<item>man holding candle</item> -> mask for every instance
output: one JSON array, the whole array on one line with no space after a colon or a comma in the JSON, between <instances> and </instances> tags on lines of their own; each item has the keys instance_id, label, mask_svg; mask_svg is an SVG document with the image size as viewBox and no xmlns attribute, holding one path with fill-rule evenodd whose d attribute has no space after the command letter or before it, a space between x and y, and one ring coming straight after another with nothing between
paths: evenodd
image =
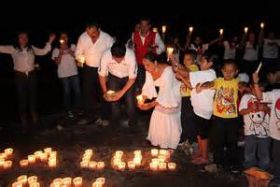
<instances>
[{"instance_id":1,"label":"man holding candle","mask_svg":"<svg viewBox=\"0 0 280 187\"><path fill-rule=\"evenodd\" d=\"M132 36L132 40L134 45L134 49L138 66L138 72L137 85L139 89L141 89L145 81L145 70L142 61L145 55L149 52L153 52L159 54L160 54L165 51L165 46L159 34L156 32L151 31L151 27L150 20L143 17L140 21L140 30L133 33Z\"/></svg>"},{"instance_id":2,"label":"man holding candle","mask_svg":"<svg viewBox=\"0 0 280 187\"><path fill-rule=\"evenodd\" d=\"M98 68L100 64L101 57L104 51L111 47L113 43L113 38L109 35L101 30L99 24L95 22L92 22L87 25L86 30L80 37L78 41L77 47L75 53L76 59L78 60L84 57L85 63L83 69L83 84L84 104L85 114L87 119L80 121L81 124L85 124L91 122L93 119L93 114L95 113L95 109L97 102L99 86L98 79ZM105 108L103 108L102 114L104 115ZM103 103L101 107L104 107Z\"/></svg>"},{"instance_id":3,"label":"man holding candle","mask_svg":"<svg viewBox=\"0 0 280 187\"><path fill-rule=\"evenodd\" d=\"M134 86L137 74L137 65L134 53L133 51L125 47L125 44L119 42L115 42L109 51L108 49L103 55L101 60L101 64L99 68L99 78L101 86L103 92L103 96L106 101L111 102L112 116L112 121L118 123L121 117L120 104L121 104L120 99L124 96L127 112L129 119L129 126L131 126L137 122L136 117L135 87ZM111 94L107 94L108 90L116 92ZM106 79L109 81L106 84Z\"/></svg>"}]
</instances>

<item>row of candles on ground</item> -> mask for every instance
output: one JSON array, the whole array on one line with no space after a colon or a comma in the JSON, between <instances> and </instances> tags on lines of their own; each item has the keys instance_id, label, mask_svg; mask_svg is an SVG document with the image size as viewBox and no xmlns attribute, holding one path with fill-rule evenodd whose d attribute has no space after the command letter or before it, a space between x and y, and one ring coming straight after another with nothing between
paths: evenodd
<instances>
[{"instance_id":1,"label":"row of candles on ground","mask_svg":"<svg viewBox=\"0 0 280 187\"><path fill-rule=\"evenodd\" d=\"M167 30L167 25L162 25L161 30L162 33L165 34ZM188 29L189 33L192 33L194 31L194 27L193 26L189 26ZM262 30L265 26L265 23L263 22L260 23L260 27ZM222 27L221 29L219 29L220 36L221 34L222 36L224 31ZM245 27L244 28L244 32L247 33L249 29L247 26ZM158 32L158 28L154 27L153 30L153 32Z\"/></svg>"},{"instance_id":2,"label":"row of candles on ground","mask_svg":"<svg viewBox=\"0 0 280 187\"><path fill-rule=\"evenodd\" d=\"M13 150L12 148L8 148L3 151L5 152L0 153L0 168L1 172L3 170L9 170L12 166L13 162L9 159L11 159L13 155Z\"/></svg>"},{"instance_id":3,"label":"row of candles on ground","mask_svg":"<svg viewBox=\"0 0 280 187\"><path fill-rule=\"evenodd\" d=\"M83 178L81 177L77 177L72 179L71 177L67 177L63 178L57 178L52 181L50 185L50 187L82 187L83 185ZM40 183L37 176L32 176L28 177L27 175L21 175L23 176L19 176L16 181L12 184L12 187L40 187ZM103 187L105 183L106 179L103 177L99 177L92 183L92 187Z\"/></svg>"},{"instance_id":4,"label":"row of candles on ground","mask_svg":"<svg viewBox=\"0 0 280 187\"><path fill-rule=\"evenodd\" d=\"M93 156L93 151L92 149L88 149L86 150L85 150L82 160L80 163L81 168L85 168L93 170L103 170L105 166L105 163L102 161L97 161L99 162L91 160Z\"/></svg>"},{"instance_id":5,"label":"row of candles on ground","mask_svg":"<svg viewBox=\"0 0 280 187\"><path fill-rule=\"evenodd\" d=\"M140 150L135 150L133 153L134 157L129 161L126 163L123 159L123 155L124 155L123 151L117 151L115 152L111 161L112 168L117 169L115 170L123 171L127 168L130 170L134 170L142 165L142 158L143 160L142 151ZM154 157L158 157L157 158L153 158L149 166L152 171L163 171L168 170L172 171L176 170L176 163L172 162L168 162L171 156L169 151L165 150L152 149L150 154Z\"/></svg>"},{"instance_id":6,"label":"row of candles on ground","mask_svg":"<svg viewBox=\"0 0 280 187\"><path fill-rule=\"evenodd\" d=\"M37 163L41 163L45 164L45 163L47 164L49 168L55 168L57 165L57 152L52 150L52 148L45 148L43 151L41 150L34 152L34 154L30 155L27 156L27 159L24 159L20 161L20 167L22 168L26 168L29 166L33 165Z\"/></svg>"}]
</instances>

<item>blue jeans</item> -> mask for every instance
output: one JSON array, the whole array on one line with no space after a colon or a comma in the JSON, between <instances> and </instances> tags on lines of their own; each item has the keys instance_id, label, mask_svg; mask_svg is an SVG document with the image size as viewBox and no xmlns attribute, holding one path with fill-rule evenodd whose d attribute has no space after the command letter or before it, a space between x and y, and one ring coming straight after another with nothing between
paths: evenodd
<instances>
[{"instance_id":1,"label":"blue jeans","mask_svg":"<svg viewBox=\"0 0 280 187\"><path fill-rule=\"evenodd\" d=\"M269 152L270 148L270 143L271 141L269 137L265 138L259 138L253 135L248 135L250 136L245 136L245 148L244 152L245 156L244 166L247 168L255 166L257 166L262 169L266 171L269 167L270 161L270 156Z\"/></svg>"},{"instance_id":2,"label":"blue jeans","mask_svg":"<svg viewBox=\"0 0 280 187\"><path fill-rule=\"evenodd\" d=\"M135 84L130 87L130 88L125 94L123 97L125 104L126 111L129 119L129 125L131 126L136 125L137 121L136 110L136 105L135 88ZM115 76L111 75L109 75L108 78L108 90L111 90L118 91L122 89L124 87L128 80L128 77L124 78L119 78ZM111 103L112 115L112 122L117 123L119 123L119 121L121 118L121 101L122 99L118 100L120 101L113 102Z\"/></svg>"},{"instance_id":3,"label":"blue jeans","mask_svg":"<svg viewBox=\"0 0 280 187\"><path fill-rule=\"evenodd\" d=\"M81 92L80 91L80 81L78 75L74 75L69 77L61 78L62 86L63 84L64 103L64 107L66 111L68 111L74 108L76 108L80 107ZM73 105L71 105L71 96L72 92L74 94L74 98L75 104Z\"/></svg>"}]
</instances>

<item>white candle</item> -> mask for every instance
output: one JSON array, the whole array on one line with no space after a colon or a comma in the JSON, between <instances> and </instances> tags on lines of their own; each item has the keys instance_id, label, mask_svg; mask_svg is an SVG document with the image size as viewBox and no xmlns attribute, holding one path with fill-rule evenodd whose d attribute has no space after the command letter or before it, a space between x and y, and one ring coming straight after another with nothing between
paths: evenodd
<instances>
[{"instance_id":1,"label":"white candle","mask_svg":"<svg viewBox=\"0 0 280 187\"><path fill-rule=\"evenodd\" d=\"M57 158L49 158L48 163L49 168L55 168L57 164L56 159Z\"/></svg>"},{"instance_id":2,"label":"white candle","mask_svg":"<svg viewBox=\"0 0 280 187\"><path fill-rule=\"evenodd\" d=\"M36 160L34 155L28 155L28 160L29 164L34 164Z\"/></svg>"},{"instance_id":3,"label":"white candle","mask_svg":"<svg viewBox=\"0 0 280 187\"><path fill-rule=\"evenodd\" d=\"M173 47L167 47L167 55L169 56L173 53L174 49Z\"/></svg>"},{"instance_id":4,"label":"white candle","mask_svg":"<svg viewBox=\"0 0 280 187\"><path fill-rule=\"evenodd\" d=\"M27 168L29 164L29 162L26 158L26 160L21 160L20 163L20 167L23 168Z\"/></svg>"},{"instance_id":5,"label":"white candle","mask_svg":"<svg viewBox=\"0 0 280 187\"><path fill-rule=\"evenodd\" d=\"M134 162L136 166L140 166L141 165L142 157L134 157L133 159L133 163Z\"/></svg>"},{"instance_id":6,"label":"white candle","mask_svg":"<svg viewBox=\"0 0 280 187\"><path fill-rule=\"evenodd\" d=\"M244 27L244 33L247 34L249 28L248 27Z\"/></svg>"},{"instance_id":7,"label":"white candle","mask_svg":"<svg viewBox=\"0 0 280 187\"><path fill-rule=\"evenodd\" d=\"M162 27L162 32L163 34L166 33L167 27L168 26L164 25Z\"/></svg>"},{"instance_id":8,"label":"white candle","mask_svg":"<svg viewBox=\"0 0 280 187\"><path fill-rule=\"evenodd\" d=\"M126 167L126 163L124 162L120 162L118 165L118 169L122 171L124 171Z\"/></svg>"},{"instance_id":9,"label":"white candle","mask_svg":"<svg viewBox=\"0 0 280 187\"><path fill-rule=\"evenodd\" d=\"M23 187L23 184L19 182L14 182L12 185L12 187Z\"/></svg>"},{"instance_id":10,"label":"white candle","mask_svg":"<svg viewBox=\"0 0 280 187\"><path fill-rule=\"evenodd\" d=\"M4 153L7 154L5 155L9 157L12 156L13 152L13 149L12 148L8 148L4 150Z\"/></svg>"},{"instance_id":11,"label":"white candle","mask_svg":"<svg viewBox=\"0 0 280 187\"><path fill-rule=\"evenodd\" d=\"M138 95L136 98L138 103L141 104L145 103L144 102L144 99L142 95Z\"/></svg>"},{"instance_id":12,"label":"white candle","mask_svg":"<svg viewBox=\"0 0 280 187\"><path fill-rule=\"evenodd\" d=\"M30 176L30 178L29 176L27 180L29 185L32 183L34 183L38 181L38 177L36 176Z\"/></svg>"},{"instance_id":13,"label":"white candle","mask_svg":"<svg viewBox=\"0 0 280 187\"><path fill-rule=\"evenodd\" d=\"M46 153L42 153L40 156L41 163L42 162L46 162L48 159L48 154Z\"/></svg>"},{"instance_id":14,"label":"white candle","mask_svg":"<svg viewBox=\"0 0 280 187\"><path fill-rule=\"evenodd\" d=\"M151 155L154 156L158 156L158 151L159 153L158 149L151 149Z\"/></svg>"},{"instance_id":15,"label":"white candle","mask_svg":"<svg viewBox=\"0 0 280 187\"><path fill-rule=\"evenodd\" d=\"M85 149L85 154L93 155L93 150L91 149L87 149L86 151Z\"/></svg>"},{"instance_id":16,"label":"white candle","mask_svg":"<svg viewBox=\"0 0 280 187\"><path fill-rule=\"evenodd\" d=\"M93 170L96 169L97 165L97 162L93 161L90 161L89 164L89 168Z\"/></svg>"},{"instance_id":17,"label":"white candle","mask_svg":"<svg viewBox=\"0 0 280 187\"><path fill-rule=\"evenodd\" d=\"M133 161L129 161L127 164L129 169L132 170L134 170L136 166L134 162Z\"/></svg>"},{"instance_id":18,"label":"white candle","mask_svg":"<svg viewBox=\"0 0 280 187\"><path fill-rule=\"evenodd\" d=\"M62 179L62 184L66 185L67 186L71 187L72 183L72 178L71 177L67 177Z\"/></svg>"},{"instance_id":19,"label":"white candle","mask_svg":"<svg viewBox=\"0 0 280 187\"><path fill-rule=\"evenodd\" d=\"M21 175L23 176L19 176L17 179L17 182L19 182L23 184L24 185L26 185L28 181L28 179L26 175Z\"/></svg>"},{"instance_id":20,"label":"white candle","mask_svg":"<svg viewBox=\"0 0 280 187\"><path fill-rule=\"evenodd\" d=\"M80 162L81 169L82 168L88 168L89 164L89 162L87 161L84 161Z\"/></svg>"},{"instance_id":21,"label":"white candle","mask_svg":"<svg viewBox=\"0 0 280 187\"><path fill-rule=\"evenodd\" d=\"M73 183L74 187L82 187L83 183L82 177L77 177L73 179Z\"/></svg>"},{"instance_id":22,"label":"white candle","mask_svg":"<svg viewBox=\"0 0 280 187\"><path fill-rule=\"evenodd\" d=\"M43 153L42 151L38 151L34 152L35 159L40 160Z\"/></svg>"},{"instance_id":23,"label":"white candle","mask_svg":"<svg viewBox=\"0 0 280 187\"><path fill-rule=\"evenodd\" d=\"M103 162L97 162L97 169L100 170L104 169L105 165L105 163Z\"/></svg>"},{"instance_id":24,"label":"white candle","mask_svg":"<svg viewBox=\"0 0 280 187\"><path fill-rule=\"evenodd\" d=\"M262 66L262 62L260 62L257 68L256 73L258 74Z\"/></svg>"},{"instance_id":25,"label":"white candle","mask_svg":"<svg viewBox=\"0 0 280 187\"><path fill-rule=\"evenodd\" d=\"M50 147L48 147L44 149L44 152L48 154L48 155L52 152L52 148Z\"/></svg>"},{"instance_id":26,"label":"white candle","mask_svg":"<svg viewBox=\"0 0 280 187\"><path fill-rule=\"evenodd\" d=\"M104 185L102 183L95 181L92 185L92 187L102 187Z\"/></svg>"},{"instance_id":27,"label":"white candle","mask_svg":"<svg viewBox=\"0 0 280 187\"><path fill-rule=\"evenodd\" d=\"M103 186L105 184L106 180L104 177L100 177L96 179L96 182L98 182L102 184Z\"/></svg>"},{"instance_id":28,"label":"white candle","mask_svg":"<svg viewBox=\"0 0 280 187\"><path fill-rule=\"evenodd\" d=\"M158 165L152 162L150 164L150 169L153 171L157 171Z\"/></svg>"},{"instance_id":29,"label":"white candle","mask_svg":"<svg viewBox=\"0 0 280 187\"><path fill-rule=\"evenodd\" d=\"M164 162L160 162L158 166L159 168L159 170L164 171L167 169L167 164Z\"/></svg>"},{"instance_id":30,"label":"white candle","mask_svg":"<svg viewBox=\"0 0 280 187\"><path fill-rule=\"evenodd\" d=\"M194 29L191 25L188 30L189 30L189 33L192 33Z\"/></svg>"},{"instance_id":31,"label":"white candle","mask_svg":"<svg viewBox=\"0 0 280 187\"><path fill-rule=\"evenodd\" d=\"M58 41L61 43L59 44L62 44L66 42L62 39Z\"/></svg>"},{"instance_id":32,"label":"white candle","mask_svg":"<svg viewBox=\"0 0 280 187\"><path fill-rule=\"evenodd\" d=\"M219 31L220 35L223 35L224 29L221 28Z\"/></svg>"},{"instance_id":33,"label":"white candle","mask_svg":"<svg viewBox=\"0 0 280 187\"><path fill-rule=\"evenodd\" d=\"M172 171L176 170L176 163L172 162L171 162L169 163L168 164L168 169Z\"/></svg>"},{"instance_id":34,"label":"white candle","mask_svg":"<svg viewBox=\"0 0 280 187\"><path fill-rule=\"evenodd\" d=\"M123 151L117 151L116 150L115 155L117 158L121 158L123 155Z\"/></svg>"},{"instance_id":35,"label":"white candle","mask_svg":"<svg viewBox=\"0 0 280 187\"><path fill-rule=\"evenodd\" d=\"M4 167L5 159L0 159L0 168Z\"/></svg>"},{"instance_id":36,"label":"white candle","mask_svg":"<svg viewBox=\"0 0 280 187\"><path fill-rule=\"evenodd\" d=\"M264 22L261 22L260 25L261 29L263 29L265 25Z\"/></svg>"},{"instance_id":37,"label":"white candle","mask_svg":"<svg viewBox=\"0 0 280 187\"><path fill-rule=\"evenodd\" d=\"M141 156L142 154L141 150L135 150L134 153L135 157L136 155Z\"/></svg>"},{"instance_id":38,"label":"white candle","mask_svg":"<svg viewBox=\"0 0 280 187\"><path fill-rule=\"evenodd\" d=\"M12 165L12 161L5 161L3 167L5 169L11 169Z\"/></svg>"}]
</instances>

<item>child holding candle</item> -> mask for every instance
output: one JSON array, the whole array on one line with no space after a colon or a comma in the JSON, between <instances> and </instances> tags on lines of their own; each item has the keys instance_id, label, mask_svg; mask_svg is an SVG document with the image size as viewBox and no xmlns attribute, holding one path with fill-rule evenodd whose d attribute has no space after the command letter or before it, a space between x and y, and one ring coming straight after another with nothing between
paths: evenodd
<instances>
[{"instance_id":1,"label":"child holding candle","mask_svg":"<svg viewBox=\"0 0 280 187\"><path fill-rule=\"evenodd\" d=\"M162 148L167 148L176 149L180 139L181 132L180 109L181 104L180 87L180 82L176 79L171 67L167 64L166 60L166 56L157 56L152 53L148 53L144 58L143 63L146 70L146 80L142 90L142 95L147 99L157 98L151 102L147 103L138 103L138 107L142 110L148 110L154 108L151 118L150 123L148 135L147 139L155 146L159 146ZM156 92L156 87L158 87L160 91Z\"/></svg>"}]
</instances>

